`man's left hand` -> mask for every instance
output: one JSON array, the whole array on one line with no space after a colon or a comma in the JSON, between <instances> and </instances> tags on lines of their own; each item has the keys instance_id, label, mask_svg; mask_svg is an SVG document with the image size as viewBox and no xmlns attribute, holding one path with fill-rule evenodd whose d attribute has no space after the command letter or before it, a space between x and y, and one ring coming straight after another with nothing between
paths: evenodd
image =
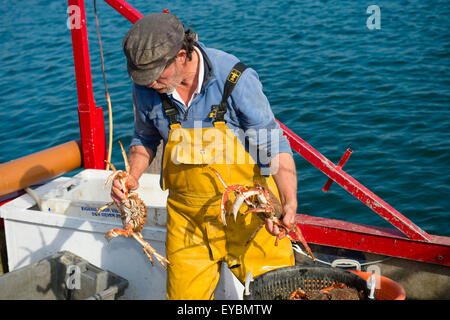
<instances>
[{"instance_id":1,"label":"man's left hand","mask_svg":"<svg viewBox=\"0 0 450 320\"><path fill-rule=\"evenodd\" d=\"M292 205L286 204L288 205L283 206L283 212L280 219L283 225L287 227L289 229L291 229L295 222L296 210L297 206L296 205ZM270 219L265 220L266 224L266 228L269 233L273 235L278 237L280 239L284 238L287 234L285 229L273 223L274 222Z\"/></svg>"},{"instance_id":2,"label":"man's left hand","mask_svg":"<svg viewBox=\"0 0 450 320\"><path fill-rule=\"evenodd\" d=\"M289 229L291 229L295 222L295 218L297 210L297 178L295 164L294 160L291 154L287 153L280 153L272 159L270 163L272 174L273 177L277 186L283 210L280 219L282 224ZM276 225L268 219L266 219L266 228L268 232L280 239L284 238L287 234L285 229Z\"/></svg>"}]
</instances>

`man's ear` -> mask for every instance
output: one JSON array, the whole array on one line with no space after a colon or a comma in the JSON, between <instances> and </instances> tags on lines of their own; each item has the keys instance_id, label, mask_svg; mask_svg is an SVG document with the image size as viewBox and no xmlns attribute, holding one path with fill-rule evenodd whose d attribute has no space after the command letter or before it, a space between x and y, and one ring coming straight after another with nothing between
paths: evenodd
<instances>
[{"instance_id":1,"label":"man's ear","mask_svg":"<svg viewBox=\"0 0 450 320\"><path fill-rule=\"evenodd\" d=\"M187 53L185 49L181 49L177 54L177 61L179 58L179 60L183 65L186 61L187 55Z\"/></svg>"}]
</instances>

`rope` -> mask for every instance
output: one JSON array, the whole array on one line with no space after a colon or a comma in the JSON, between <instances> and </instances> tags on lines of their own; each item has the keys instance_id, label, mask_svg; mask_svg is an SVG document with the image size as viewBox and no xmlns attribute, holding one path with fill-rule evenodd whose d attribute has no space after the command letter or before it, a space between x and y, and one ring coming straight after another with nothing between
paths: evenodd
<instances>
[{"instance_id":1,"label":"rope","mask_svg":"<svg viewBox=\"0 0 450 320\"><path fill-rule=\"evenodd\" d=\"M333 267L333 268L338 267L355 266L360 269L361 266L363 266L375 264L383 262L389 259L391 259L391 257L387 257L387 258L375 261L365 262L367 263L361 263L355 260L349 259L337 259L335 260L331 263L321 260L316 257L316 259L315 260L326 265ZM293 244L293 250L311 259L309 255L302 250L297 244Z\"/></svg>"},{"instance_id":2,"label":"rope","mask_svg":"<svg viewBox=\"0 0 450 320\"><path fill-rule=\"evenodd\" d=\"M101 60L102 73L103 77L105 90L105 94L108 106L109 124L109 143L108 148L107 163L106 170L109 170L111 160L113 133L113 127L112 110L110 98L108 91L104 64L104 60L102 46L101 38L99 29L99 25L96 4L96 0L94 0L94 10L96 25L97 34L99 45Z\"/></svg>"},{"instance_id":3,"label":"rope","mask_svg":"<svg viewBox=\"0 0 450 320\"><path fill-rule=\"evenodd\" d=\"M28 188L24 188L24 189L28 194L29 195L34 199L40 211L44 211L42 209L42 202L40 198L37 193L33 190L31 188L27 187Z\"/></svg>"}]
</instances>

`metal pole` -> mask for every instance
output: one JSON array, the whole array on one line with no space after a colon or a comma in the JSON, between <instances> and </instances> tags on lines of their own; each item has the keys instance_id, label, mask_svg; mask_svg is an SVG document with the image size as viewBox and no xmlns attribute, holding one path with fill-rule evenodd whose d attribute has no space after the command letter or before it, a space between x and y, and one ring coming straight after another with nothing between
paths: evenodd
<instances>
[{"instance_id":1,"label":"metal pole","mask_svg":"<svg viewBox=\"0 0 450 320\"><path fill-rule=\"evenodd\" d=\"M81 141L83 154L83 163L85 168L104 169L105 167L106 147L105 130L103 114L103 109L96 106L93 95L88 42L86 23L84 0L68 0L68 26L71 30L74 60L75 73L77 85L78 103L78 113L79 117Z\"/></svg>"},{"instance_id":2,"label":"metal pole","mask_svg":"<svg viewBox=\"0 0 450 320\"><path fill-rule=\"evenodd\" d=\"M134 23L144 16L143 15L125 1L121 0L103 0L107 3L132 23Z\"/></svg>"}]
</instances>

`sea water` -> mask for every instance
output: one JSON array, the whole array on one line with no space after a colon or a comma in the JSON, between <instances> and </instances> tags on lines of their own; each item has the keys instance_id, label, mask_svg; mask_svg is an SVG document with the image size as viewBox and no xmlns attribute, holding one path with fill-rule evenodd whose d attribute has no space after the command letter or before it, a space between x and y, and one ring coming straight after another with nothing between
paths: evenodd
<instances>
[{"instance_id":1,"label":"sea water","mask_svg":"<svg viewBox=\"0 0 450 320\"><path fill-rule=\"evenodd\" d=\"M343 169L427 232L434 234L450 236L449 198L450 166L450 21L450 5L448 1L350 1L275 1L263 0L199 1L154 1L134 0L129 3L145 15L167 8L197 33L204 44L233 54L257 71L276 117L330 160L337 164L348 147L354 151ZM70 31L67 26L67 1L23 1L4 1L0 18L0 38L2 46L0 53L0 163L79 138L77 96ZM114 135L113 162L122 168L123 162L117 140L129 145L133 130L131 86L122 49L122 39L132 24L103 1L97 1L107 81L113 109ZM299 213L378 226L390 226L387 222L335 183L327 193L320 191L328 178L295 152L298 175ZM108 119L92 1L85 1L95 103L104 108L106 128Z\"/></svg>"}]
</instances>

